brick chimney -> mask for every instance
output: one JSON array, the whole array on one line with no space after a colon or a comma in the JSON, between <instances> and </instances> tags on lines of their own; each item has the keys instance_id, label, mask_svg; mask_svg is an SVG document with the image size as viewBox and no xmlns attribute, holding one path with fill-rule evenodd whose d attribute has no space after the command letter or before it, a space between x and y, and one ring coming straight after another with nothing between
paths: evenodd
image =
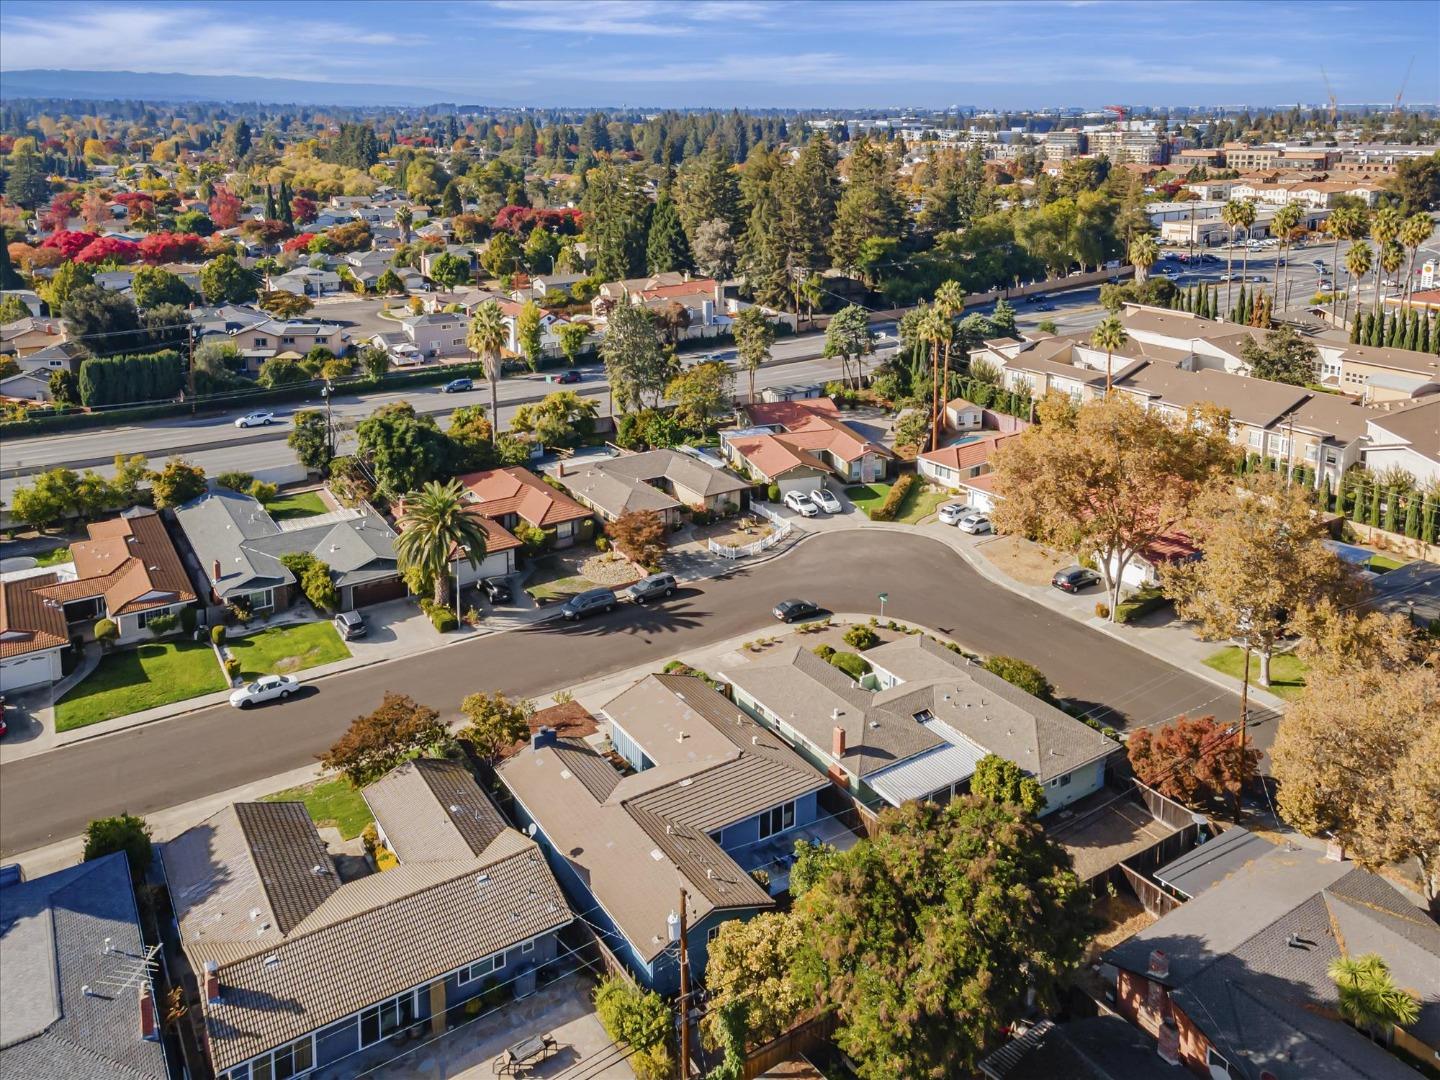
<instances>
[{"instance_id":1,"label":"brick chimney","mask_svg":"<svg viewBox=\"0 0 1440 1080\"><path fill-rule=\"evenodd\" d=\"M141 1039L148 1041L159 1041L159 1034L155 1011L154 1002L149 983L145 982L138 987L138 1008Z\"/></svg>"},{"instance_id":2,"label":"brick chimney","mask_svg":"<svg viewBox=\"0 0 1440 1080\"><path fill-rule=\"evenodd\" d=\"M1331 861L1342 862L1346 860L1345 848L1343 844L1334 840L1329 840L1326 846L1326 859Z\"/></svg>"},{"instance_id":3,"label":"brick chimney","mask_svg":"<svg viewBox=\"0 0 1440 1080\"><path fill-rule=\"evenodd\" d=\"M220 560L218 558L213 560L212 565L212 581L218 582L222 576L222 569Z\"/></svg>"},{"instance_id":4,"label":"brick chimney","mask_svg":"<svg viewBox=\"0 0 1440 1080\"><path fill-rule=\"evenodd\" d=\"M1168 1019L1161 1023L1157 1036L1157 1054L1170 1065L1180 1065L1179 1042L1179 1035L1178 1030L1173 1021Z\"/></svg>"},{"instance_id":5,"label":"brick chimney","mask_svg":"<svg viewBox=\"0 0 1440 1080\"><path fill-rule=\"evenodd\" d=\"M831 754L837 761L845 755L847 747L847 739L845 727L836 724L832 730L832 743Z\"/></svg>"},{"instance_id":6,"label":"brick chimney","mask_svg":"<svg viewBox=\"0 0 1440 1080\"><path fill-rule=\"evenodd\" d=\"M1160 949L1154 949L1149 956L1147 970L1147 974L1153 977L1161 979L1168 978L1169 972L1168 955Z\"/></svg>"},{"instance_id":7,"label":"brick chimney","mask_svg":"<svg viewBox=\"0 0 1440 1080\"><path fill-rule=\"evenodd\" d=\"M218 974L218 965L213 959L205 962L203 984L206 1001L210 1004L218 1004L223 1001Z\"/></svg>"}]
</instances>

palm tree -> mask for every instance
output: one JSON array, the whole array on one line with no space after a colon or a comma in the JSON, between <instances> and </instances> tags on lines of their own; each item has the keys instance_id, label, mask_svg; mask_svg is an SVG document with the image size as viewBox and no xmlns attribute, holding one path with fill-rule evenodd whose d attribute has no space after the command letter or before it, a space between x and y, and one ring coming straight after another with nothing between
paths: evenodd
<instances>
[{"instance_id":1,"label":"palm tree","mask_svg":"<svg viewBox=\"0 0 1440 1080\"><path fill-rule=\"evenodd\" d=\"M1237 200L1231 200L1222 208L1221 219L1230 228L1230 243L1227 249L1226 297L1225 306L1227 317L1231 307L1231 291L1233 272L1233 248L1237 229L1243 226L1248 230L1249 225L1253 220L1253 205ZM1249 206L1250 218L1246 220L1246 210Z\"/></svg>"},{"instance_id":2,"label":"palm tree","mask_svg":"<svg viewBox=\"0 0 1440 1080\"><path fill-rule=\"evenodd\" d=\"M464 497L465 489L457 478L445 483L430 481L421 491L405 499L402 532L395 542L398 567L407 575L413 567L434 583L434 603L442 606L448 604L449 564L455 551L465 557L471 567L479 566L486 556L486 534L479 517L470 511Z\"/></svg>"},{"instance_id":3,"label":"palm tree","mask_svg":"<svg viewBox=\"0 0 1440 1080\"><path fill-rule=\"evenodd\" d=\"M1380 275L1386 247L1392 243L1398 236L1403 223L1403 219L1398 209L1392 206L1385 206L1376 211L1370 222L1370 235L1376 246L1379 256L1374 265L1374 309L1378 315L1380 307Z\"/></svg>"},{"instance_id":4,"label":"palm tree","mask_svg":"<svg viewBox=\"0 0 1440 1080\"><path fill-rule=\"evenodd\" d=\"M1351 242L1363 236L1367 226L1367 214L1363 207L1353 204L1339 206L1326 221L1323 226L1333 237L1332 263L1333 281L1338 286L1341 265L1339 255L1339 245L1342 240ZM1338 288L1336 290L1338 303Z\"/></svg>"},{"instance_id":5,"label":"palm tree","mask_svg":"<svg viewBox=\"0 0 1440 1080\"><path fill-rule=\"evenodd\" d=\"M929 344L931 353L931 376L932 380L931 395L931 448L938 446L941 417L944 403L941 387L940 358L943 350L947 350L954 334L954 322L939 308L938 304L926 311L920 324L919 339Z\"/></svg>"},{"instance_id":6,"label":"palm tree","mask_svg":"<svg viewBox=\"0 0 1440 1080\"><path fill-rule=\"evenodd\" d=\"M502 350L508 340L508 329L504 321L504 314L496 301L490 300L480 305L472 319L467 338L467 346L479 359L484 367L490 390L491 408L492 442L496 437L498 426L498 383L501 366Z\"/></svg>"},{"instance_id":7,"label":"palm tree","mask_svg":"<svg viewBox=\"0 0 1440 1080\"><path fill-rule=\"evenodd\" d=\"M1131 242L1128 249L1128 257L1135 270L1135 282L1142 285L1147 278L1149 270L1158 260L1158 248L1152 235L1142 233Z\"/></svg>"},{"instance_id":8,"label":"palm tree","mask_svg":"<svg viewBox=\"0 0 1440 1080\"><path fill-rule=\"evenodd\" d=\"M1387 282L1405 265L1405 249L1398 239L1394 239L1384 245L1380 252L1379 259L1379 268L1385 272ZM1403 314L1403 306L1397 314Z\"/></svg>"},{"instance_id":9,"label":"palm tree","mask_svg":"<svg viewBox=\"0 0 1440 1080\"><path fill-rule=\"evenodd\" d=\"M407 244L413 219L413 212L408 205L401 205L395 212L395 221L402 234L402 242Z\"/></svg>"},{"instance_id":10,"label":"palm tree","mask_svg":"<svg viewBox=\"0 0 1440 1080\"><path fill-rule=\"evenodd\" d=\"M1272 229L1280 239L1280 257L1286 264L1281 270L1281 278L1276 281L1275 297L1283 306L1288 300L1281 280L1288 281L1288 261L1287 254L1292 237L1305 217L1301 208L1297 203L1288 203L1277 210L1272 223Z\"/></svg>"},{"instance_id":11,"label":"palm tree","mask_svg":"<svg viewBox=\"0 0 1440 1080\"><path fill-rule=\"evenodd\" d=\"M1357 957L1340 956L1331 962L1327 972L1337 986L1339 1012L1350 1022L1373 1038L1378 1033L1388 1043L1395 1027L1408 1027L1417 1022L1419 1015L1419 1002L1410 992L1395 983L1385 962L1379 955L1371 953Z\"/></svg>"},{"instance_id":12,"label":"palm tree","mask_svg":"<svg viewBox=\"0 0 1440 1080\"><path fill-rule=\"evenodd\" d=\"M941 343L943 354L943 372L940 385L940 408L943 409L949 386L948 379L952 349L956 341L954 323L964 311L966 300L966 295L962 287L954 280L947 280L940 285L935 294L934 303L937 314L951 323L951 332L945 335Z\"/></svg>"},{"instance_id":13,"label":"palm tree","mask_svg":"<svg viewBox=\"0 0 1440 1080\"><path fill-rule=\"evenodd\" d=\"M1092 332L1091 344L1094 348L1106 350L1106 384L1105 397L1107 401L1111 394L1113 378L1113 353L1122 348L1128 341L1128 335L1120 319L1112 314L1098 324Z\"/></svg>"},{"instance_id":14,"label":"palm tree","mask_svg":"<svg viewBox=\"0 0 1440 1080\"><path fill-rule=\"evenodd\" d=\"M1242 277L1248 277L1248 266L1249 242L1251 238L1251 230L1256 218L1256 206L1253 200L1240 200L1239 205L1239 222L1245 230L1247 246L1242 253Z\"/></svg>"},{"instance_id":15,"label":"palm tree","mask_svg":"<svg viewBox=\"0 0 1440 1080\"><path fill-rule=\"evenodd\" d=\"M1434 222L1428 213L1418 212L1405 220L1398 235L1399 242L1410 251L1410 261L1405 286L1404 295L1407 305L1412 292L1415 263L1419 247L1428 241L1434 230Z\"/></svg>"},{"instance_id":16,"label":"palm tree","mask_svg":"<svg viewBox=\"0 0 1440 1080\"><path fill-rule=\"evenodd\" d=\"M1345 267L1352 280L1358 283L1363 281L1364 276L1369 273L1373 260L1373 253L1371 248L1362 238L1354 242L1347 252L1345 260ZM1360 296L1357 288L1356 301L1357 310L1356 317L1359 318ZM1346 297L1346 316L1348 316L1348 297L1349 287L1347 282Z\"/></svg>"}]
</instances>

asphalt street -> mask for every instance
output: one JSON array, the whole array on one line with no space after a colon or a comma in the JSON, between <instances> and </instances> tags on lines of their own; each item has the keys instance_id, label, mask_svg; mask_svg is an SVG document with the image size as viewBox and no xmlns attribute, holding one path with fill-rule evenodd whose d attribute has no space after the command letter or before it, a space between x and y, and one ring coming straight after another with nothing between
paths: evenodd
<instances>
[{"instance_id":1,"label":"asphalt street","mask_svg":"<svg viewBox=\"0 0 1440 1080\"><path fill-rule=\"evenodd\" d=\"M887 615L932 626L978 652L1019 656L1039 666L1065 696L1111 726L1132 728L1160 723L1180 713L1237 716L1237 696L983 578L953 551L936 540L884 532L817 534L782 557L685 590L665 604L623 608L578 625L556 622L484 638L323 679L293 701L242 713L223 705L0 766L0 852L11 854L74 836L93 818L122 812L149 813L304 766L331 745L353 718L376 707L385 691L402 691L454 718L463 695L482 690L532 697L632 666L771 627L770 609L781 599L798 595L838 612L875 611L878 591L888 592ZM1264 748L1273 740L1273 718L1251 723L1256 744Z\"/></svg>"}]
</instances>

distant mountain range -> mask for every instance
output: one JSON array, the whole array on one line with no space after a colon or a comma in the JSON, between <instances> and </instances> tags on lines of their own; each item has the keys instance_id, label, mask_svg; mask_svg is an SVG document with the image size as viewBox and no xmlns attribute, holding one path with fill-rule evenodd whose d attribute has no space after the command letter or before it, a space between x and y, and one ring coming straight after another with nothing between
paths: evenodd
<instances>
[{"instance_id":1,"label":"distant mountain range","mask_svg":"<svg viewBox=\"0 0 1440 1080\"><path fill-rule=\"evenodd\" d=\"M27 69L0 72L0 99L33 98L57 98L145 100L159 102L213 102L287 104L310 106L343 105L362 107L389 106L422 106L440 103L445 92L410 86L324 82L263 77L115 71Z\"/></svg>"}]
</instances>

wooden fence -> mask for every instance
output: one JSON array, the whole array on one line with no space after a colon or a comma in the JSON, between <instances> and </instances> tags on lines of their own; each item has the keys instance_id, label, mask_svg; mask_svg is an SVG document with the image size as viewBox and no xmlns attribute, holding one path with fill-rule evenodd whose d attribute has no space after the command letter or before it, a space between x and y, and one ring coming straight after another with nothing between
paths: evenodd
<instances>
[{"instance_id":1,"label":"wooden fence","mask_svg":"<svg viewBox=\"0 0 1440 1080\"><path fill-rule=\"evenodd\" d=\"M747 1057L742 1074L743 1080L751 1080L777 1065L818 1049L833 1033L836 1027L835 1014L827 1012L810 1018L753 1051Z\"/></svg>"},{"instance_id":2,"label":"wooden fence","mask_svg":"<svg viewBox=\"0 0 1440 1080\"><path fill-rule=\"evenodd\" d=\"M1165 892L1156 884L1123 862L1119 868L1128 883L1147 912L1157 917L1162 917L1181 905L1182 901Z\"/></svg>"}]
</instances>

